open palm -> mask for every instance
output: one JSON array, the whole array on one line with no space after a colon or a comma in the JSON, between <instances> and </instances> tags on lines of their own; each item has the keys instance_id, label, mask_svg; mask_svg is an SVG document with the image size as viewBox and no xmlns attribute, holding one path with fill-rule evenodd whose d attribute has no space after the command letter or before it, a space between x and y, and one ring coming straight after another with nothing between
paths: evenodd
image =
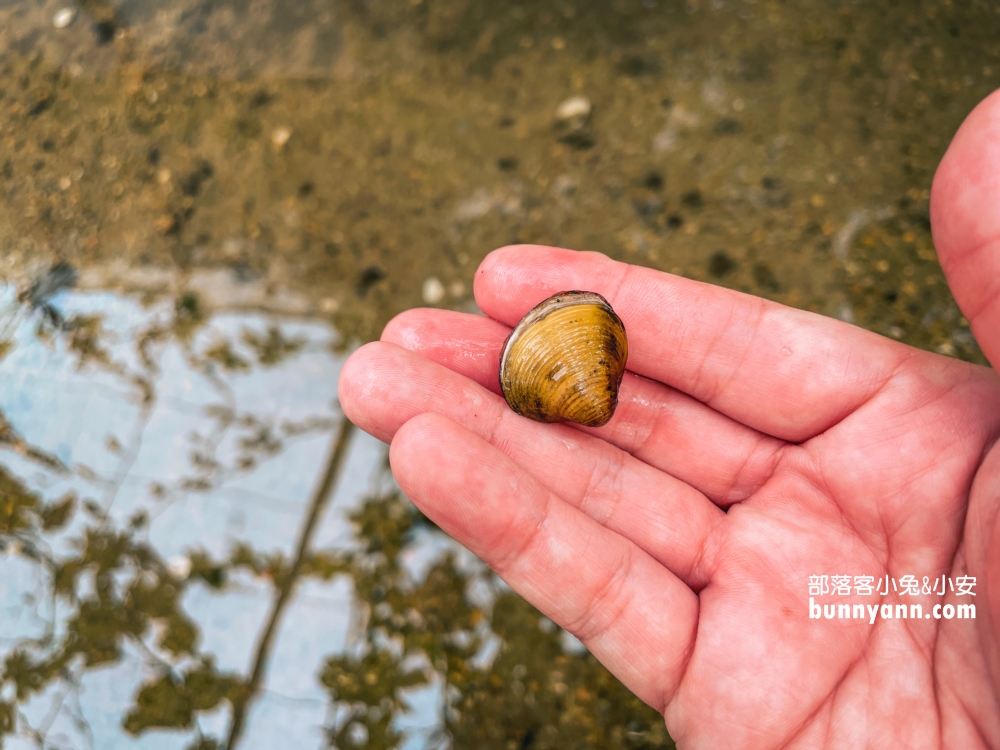
<instances>
[{"instance_id":1,"label":"open palm","mask_svg":"<svg viewBox=\"0 0 1000 750\"><path fill-rule=\"evenodd\" d=\"M347 414L357 425L391 444L390 462L402 488L434 521L490 564L515 590L576 636L638 696L661 711L680 747L1000 747L1000 652L993 622L1000 613L1000 554L992 544L1000 509L1000 452L990 450L1000 431L1000 380L993 371L916 350L839 322L727 290L611 261L602 256L548 248L514 247L492 253L476 273L476 299L490 318L416 309L394 319L380 341L356 351L342 371L340 395ZM497 366L502 340L522 315L543 298L567 289L596 290L610 301L628 329L630 355L617 413L607 426L595 429L532 423L509 410L498 393ZM991 97L969 118L938 173L932 206L936 240L953 289L989 358L1000 359L1000 95ZM902 578L942 577L977 576L976 598L929 593L816 597L818 603L922 604L922 619L810 619L809 576L836 575ZM934 604L977 603L977 620L928 618Z\"/></svg>"}]
</instances>

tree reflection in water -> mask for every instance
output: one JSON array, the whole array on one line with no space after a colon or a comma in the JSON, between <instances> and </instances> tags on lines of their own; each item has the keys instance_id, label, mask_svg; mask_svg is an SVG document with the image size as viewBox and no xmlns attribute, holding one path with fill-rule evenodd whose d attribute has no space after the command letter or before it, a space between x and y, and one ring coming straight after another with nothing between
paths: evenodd
<instances>
[{"instance_id":1,"label":"tree reflection in water","mask_svg":"<svg viewBox=\"0 0 1000 750\"><path fill-rule=\"evenodd\" d=\"M85 294L56 289L38 305L6 288L2 296L0 392L0 565L3 632L0 636L0 737L13 747L281 747L669 747L660 717L637 701L588 654L429 523L396 489L386 471L383 447L339 418L334 393L340 362L333 333L319 324L208 311L194 294L150 307L112 294Z\"/></svg>"}]
</instances>

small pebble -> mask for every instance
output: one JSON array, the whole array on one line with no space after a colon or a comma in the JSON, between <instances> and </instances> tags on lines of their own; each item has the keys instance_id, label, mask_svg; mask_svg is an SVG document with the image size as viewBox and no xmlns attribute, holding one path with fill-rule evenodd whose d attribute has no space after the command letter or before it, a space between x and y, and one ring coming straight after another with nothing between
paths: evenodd
<instances>
[{"instance_id":1,"label":"small pebble","mask_svg":"<svg viewBox=\"0 0 1000 750\"><path fill-rule=\"evenodd\" d=\"M583 96L574 96L563 101L556 109L556 116L559 121L580 120L584 120L590 116L592 109L592 105L589 99Z\"/></svg>"},{"instance_id":2,"label":"small pebble","mask_svg":"<svg viewBox=\"0 0 1000 750\"><path fill-rule=\"evenodd\" d=\"M723 250L719 250L710 257L708 265L709 272L713 277L720 278L724 277L730 273L736 266L735 261Z\"/></svg>"},{"instance_id":3,"label":"small pebble","mask_svg":"<svg viewBox=\"0 0 1000 750\"><path fill-rule=\"evenodd\" d=\"M589 99L583 96L574 96L563 101L556 109L556 125L561 134L559 140L575 149L584 150L591 148L595 142L595 137L589 126L589 122L592 111L592 105Z\"/></svg>"},{"instance_id":4,"label":"small pebble","mask_svg":"<svg viewBox=\"0 0 1000 750\"><path fill-rule=\"evenodd\" d=\"M289 128L282 126L277 128L272 132L271 139L274 146L280 149L288 142L293 132Z\"/></svg>"},{"instance_id":5,"label":"small pebble","mask_svg":"<svg viewBox=\"0 0 1000 750\"><path fill-rule=\"evenodd\" d=\"M455 281L450 284L449 289L451 296L457 298L461 298L465 293L465 287L463 281Z\"/></svg>"},{"instance_id":6,"label":"small pebble","mask_svg":"<svg viewBox=\"0 0 1000 750\"><path fill-rule=\"evenodd\" d=\"M567 198L571 196L575 193L577 187L576 180L570 175L563 174L558 176L553 183L553 190L556 194Z\"/></svg>"},{"instance_id":7,"label":"small pebble","mask_svg":"<svg viewBox=\"0 0 1000 750\"><path fill-rule=\"evenodd\" d=\"M174 231L177 226L176 220L171 214L163 214L156 219L154 223L155 228L160 234L167 235Z\"/></svg>"},{"instance_id":8,"label":"small pebble","mask_svg":"<svg viewBox=\"0 0 1000 750\"><path fill-rule=\"evenodd\" d=\"M72 185L72 180L68 177L65 176L59 179L59 188L63 191L69 190Z\"/></svg>"},{"instance_id":9,"label":"small pebble","mask_svg":"<svg viewBox=\"0 0 1000 750\"><path fill-rule=\"evenodd\" d=\"M56 13L53 19L54 28L61 29L68 27L73 21L75 19L76 13L75 9L71 8L63 8Z\"/></svg>"},{"instance_id":10,"label":"small pebble","mask_svg":"<svg viewBox=\"0 0 1000 750\"><path fill-rule=\"evenodd\" d=\"M659 132L654 138L652 144L653 150L659 152L667 152L676 149L678 141L678 132L676 128L668 125Z\"/></svg>"},{"instance_id":11,"label":"small pebble","mask_svg":"<svg viewBox=\"0 0 1000 750\"><path fill-rule=\"evenodd\" d=\"M178 555L173 557L168 561L167 568L168 572L174 577L181 580L187 579L192 568L192 564L190 559L183 555Z\"/></svg>"},{"instance_id":12,"label":"small pebble","mask_svg":"<svg viewBox=\"0 0 1000 750\"><path fill-rule=\"evenodd\" d=\"M442 300L445 294L445 288L440 280L433 276L427 278L423 286L422 296L425 303L430 304L436 304Z\"/></svg>"}]
</instances>

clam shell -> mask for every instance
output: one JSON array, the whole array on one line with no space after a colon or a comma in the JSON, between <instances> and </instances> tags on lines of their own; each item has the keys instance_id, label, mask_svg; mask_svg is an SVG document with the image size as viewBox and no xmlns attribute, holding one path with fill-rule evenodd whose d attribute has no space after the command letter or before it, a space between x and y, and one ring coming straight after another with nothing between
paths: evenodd
<instances>
[{"instance_id":1,"label":"clam shell","mask_svg":"<svg viewBox=\"0 0 1000 750\"><path fill-rule=\"evenodd\" d=\"M625 327L608 302L599 294L583 291L566 291L546 299L524 316L505 341L501 355L499 377L502 392L509 406L517 413L539 422L571 421L586 426L602 426L610 420L616 408L620 384L624 374L628 348Z\"/></svg>"}]
</instances>

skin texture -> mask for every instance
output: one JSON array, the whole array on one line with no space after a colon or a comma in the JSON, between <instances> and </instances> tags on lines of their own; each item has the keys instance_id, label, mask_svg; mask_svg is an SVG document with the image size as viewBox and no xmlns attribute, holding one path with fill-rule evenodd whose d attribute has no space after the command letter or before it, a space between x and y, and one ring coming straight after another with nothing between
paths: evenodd
<instances>
[{"instance_id":1,"label":"skin texture","mask_svg":"<svg viewBox=\"0 0 1000 750\"><path fill-rule=\"evenodd\" d=\"M391 444L391 466L402 489L434 521L486 561L511 587L576 636L639 697L662 712L680 748L1000 747L1000 708L998 704L1000 601L1000 472L1000 381L994 371L914 349L846 324L713 286L611 261L604 256L543 247L510 247L491 253L476 273L475 296L488 318L434 310L412 310L391 321L380 341L358 349L343 369L339 388L345 413L362 428ZM629 331L630 355L617 413L608 425L594 429L533 423L511 412L497 393L498 351L511 326L540 299L566 289L590 289L607 297ZM931 196L935 241L951 287L990 362L1000 361L1000 91L983 102L964 123L938 170ZM976 597L929 594L817 598L820 603L923 604L974 602L978 619L836 620L809 619L809 575L977 577Z\"/></svg>"}]
</instances>

